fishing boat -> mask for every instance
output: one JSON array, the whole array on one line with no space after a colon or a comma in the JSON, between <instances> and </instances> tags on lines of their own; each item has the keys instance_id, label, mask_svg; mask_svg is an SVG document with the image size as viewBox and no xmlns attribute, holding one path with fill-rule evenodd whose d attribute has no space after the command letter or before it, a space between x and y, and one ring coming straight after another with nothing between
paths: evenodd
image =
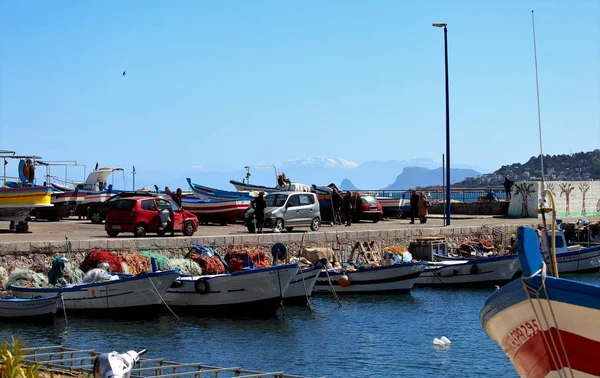
<instances>
[{"instance_id":1,"label":"fishing boat","mask_svg":"<svg viewBox=\"0 0 600 378\"><path fill-rule=\"evenodd\" d=\"M598 272L600 269L600 245L592 245L587 247L577 244L568 246L563 229L557 229L555 232L555 250L559 273L579 273ZM548 243L543 242L544 248L544 256L546 263L550 263L550 257Z\"/></svg>"},{"instance_id":2,"label":"fishing boat","mask_svg":"<svg viewBox=\"0 0 600 378\"><path fill-rule=\"evenodd\" d=\"M234 200L242 198L243 199L250 199L252 198L249 192L231 191L227 191L208 187L197 184L192 182L190 178L186 178L187 181L195 197L200 199L223 200Z\"/></svg>"},{"instance_id":3,"label":"fishing boat","mask_svg":"<svg viewBox=\"0 0 600 378\"><path fill-rule=\"evenodd\" d=\"M289 305L304 305L308 303L308 299L311 295L313 291L321 270L321 268L311 267L312 268L299 269L294 278L284 292L283 297L284 304Z\"/></svg>"},{"instance_id":4,"label":"fishing boat","mask_svg":"<svg viewBox=\"0 0 600 378\"><path fill-rule=\"evenodd\" d=\"M183 276L177 279L166 292L164 299L169 306L183 310L188 310L198 315L211 314L233 316L275 316L285 291L296 275L298 268L298 264L288 264L256 269L246 269L238 272L223 274L196 276Z\"/></svg>"},{"instance_id":5,"label":"fishing boat","mask_svg":"<svg viewBox=\"0 0 600 378\"><path fill-rule=\"evenodd\" d=\"M3 161L3 180L0 189L0 220L6 221L17 222L16 230L22 232L27 231L28 227L26 221L29 218L31 211L38 208L51 207L51 188L46 186L35 186L35 160L41 158L36 156L18 156L12 151L0 151L0 157ZM7 176L6 167L10 159L19 160L18 177L16 178Z\"/></svg>"},{"instance_id":6,"label":"fishing boat","mask_svg":"<svg viewBox=\"0 0 600 378\"><path fill-rule=\"evenodd\" d=\"M492 287L496 285L503 285L520 276L521 274L521 267L517 255L505 255L507 256L487 257L472 259L460 259L435 262L428 262L428 266L418 278L416 282L416 286L447 287Z\"/></svg>"},{"instance_id":7,"label":"fishing boat","mask_svg":"<svg viewBox=\"0 0 600 378\"><path fill-rule=\"evenodd\" d=\"M196 216L200 222L215 222L223 225L230 224L235 224L237 220L241 218L242 213L249 207L251 200L242 198L225 200L217 200L203 199L188 197L182 197L182 207Z\"/></svg>"},{"instance_id":8,"label":"fishing boat","mask_svg":"<svg viewBox=\"0 0 600 378\"><path fill-rule=\"evenodd\" d=\"M35 298L39 296L54 296L60 294L64 297L60 307L64 301L64 308L68 311L73 311L95 315L113 315L148 314L161 305L163 297L166 291L180 274L179 270L170 270L157 272L143 273L133 276L123 276L119 278L97 283L85 283L69 285L63 287L37 288L12 285L8 287L14 296L20 298Z\"/></svg>"},{"instance_id":9,"label":"fishing boat","mask_svg":"<svg viewBox=\"0 0 600 378\"><path fill-rule=\"evenodd\" d=\"M113 184L107 184L108 176L116 172L122 172L124 176L124 170L121 168L114 168L106 167L100 168L96 167L88 176L85 182L76 184L75 188L66 190L74 190L76 187L80 192L85 193L85 197L82 203L77 206L76 211L76 215L81 216L87 216L87 208L94 203L104 202L111 197L121 192L121 190L116 190L113 188ZM52 184L56 187L56 184Z\"/></svg>"},{"instance_id":10,"label":"fishing boat","mask_svg":"<svg viewBox=\"0 0 600 378\"><path fill-rule=\"evenodd\" d=\"M60 301L60 296L50 296L26 299L14 297L4 297L0 298L0 319L7 321L32 321L34 322L53 319L57 311Z\"/></svg>"},{"instance_id":11,"label":"fishing boat","mask_svg":"<svg viewBox=\"0 0 600 378\"><path fill-rule=\"evenodd\" d=\"M313 293L326 293L331 292L332 286L337 294L375 294L398 293L407 293L412 289L416 281L423 271L427 266L427 262L413 262L363 268L354 271L350 270L322 270L319 275L313 291ZM342 279L342 284L340 284L340 279ZM347 279L341 278L345 276Z\"/></svg>"},{"instance_id":12,"label":"fishing boat","mask_svg":"<svg viewBox=\"0 0 600 378\"><path fill-rule=\"evenodd\" d=\"M523 278L514 281L495 292L487 301L480 313L481 326L489 337L500 345L520 376L530 378L553 377L600 377L600 366L595 362L600 350L600 286L578 282L549 275L548 266L541 256L537 234L533 229L526 227L518 227L518 252L523 270ZM550 273L556 269L550 264Z\"/></svg>"}]
</instances>

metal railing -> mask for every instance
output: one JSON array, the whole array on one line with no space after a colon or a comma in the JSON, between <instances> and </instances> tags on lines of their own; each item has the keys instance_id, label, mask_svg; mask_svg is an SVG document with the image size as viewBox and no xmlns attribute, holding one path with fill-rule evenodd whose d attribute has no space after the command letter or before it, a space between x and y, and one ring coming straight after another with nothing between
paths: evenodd
<instances>
[{"instance_id":1,"label":"metal railing","mask_svg":"<svg viewBox=\"0 0 600 378\"><path fill-rule=\"evenodd\" d=\"M141 378L145 377L162 378L194 377L196 378L205 377L226 378L230 377L247 378L271 377L278 378L304 378L301 376L285 374L283 371L265 372L243 369L239 367L220 367L196 363L185 363L170 361L160 358L140 358L139 362L131 372L131 378ZM89 374L93 373L94 358L102 353L89 349L83 350L67 348L59 344L59 346L50 346L27 348L23 348L24 352L28 353L24 361L28 363L34 363L54 371L66 371L72 373L79 372Z\"/></svg>"},{"instance_id":2,"label":"metal railing","mask_svg":"<svg viewBox=\"0 0 600 378\"><path fill-rule=\"evenodd\" d=\"M490 191L494 191L499 200L503 200L507 199L504 188L494 187L488 188L475 188L453 189L451 191L451 199L461 202L477 202L479 198L487 195ZM411 190L357 190L357 192L364 193L374 193L377 197L396 198L401 198L410 199ZM425 190L416 190L424 192L430 201L442 200L445 199L445 190L441 189Z\"/></svg>"}]
</instances>

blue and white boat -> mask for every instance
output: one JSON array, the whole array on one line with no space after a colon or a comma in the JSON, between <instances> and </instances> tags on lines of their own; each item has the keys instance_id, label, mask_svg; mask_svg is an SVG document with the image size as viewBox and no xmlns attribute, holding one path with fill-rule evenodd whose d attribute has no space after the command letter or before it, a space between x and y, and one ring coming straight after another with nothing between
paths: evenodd
<instances>
[{"instance_id":1,"label":"blue and white boat","mask_svg":"<svg viewBox=\"0 0 600 378\"><path fill-rule=\"evenodd\" d=\"M499 345L511 361L520 376L530 378L555 377L600 377L600 366L597 362L597 358L600 353L600 286L583 283L551 276L548 267L541 254L537 234L532 228L518 227L518 254L523 270L523 277L514 281L503 287L490 296L480 314L481 325L487 335Z\"/></svg>"},{"instance_id":2,"label":"blue and white boat","mask_svg":"<svg viewBox=\"0 0 600 378\"><path fill-rule=\"evenodd\" d=\"M49 320L53 319L57 311L60 301L60 296L56 295L57 296L48 296L37 298L26 299L14 297L4 297L0 298L0 319L14 321L32 321Z\"/></svg>"},{"instance_id":3,"label":"blue and white boat","mask_svg":"<svg viewBox=\"0 0 600 378\"><path fill-rule=\"evenodd\" d=\"M229 191L212 188L200 185L192 182L190 178L186 178L187 181L195 197L200 199L223 200L249 199L252 199L249 192L243 192Z\"/></svg>"},{"instance_id":4,"label":"blue and white boat","mask_svg":"<svg viewBox=\"0 0 600 378\"><path fill-rule=\"evenodd\" d=\"M122 276L116 279L95 283L85 283L63 286L65 287L37 288L11 285L8 288L16 298L33 298L45 296L56 296L61 294L63 298L60 305L64 302L64 308L68 311L86 312L95 315L109 314L107 315L147 314L149 310L159 307L162 303L162 298L166 291L180 274L178 270L142 273L134 276Z\"/></svg>"},{"instance_id":5,"label":"blue and white boat","mask_svg":"<svg viewBox=\"0 0 600 378\"><path fill-rule=\"evenodd\" d=\"M321 268L315 267L310 267L312 268L299 269L294 278L284 292L283 297L284 304L289 305L304 305L308 303L308 299L311 295L314 289L317 280L321 271Z\"/></svg>"}]
</instances>

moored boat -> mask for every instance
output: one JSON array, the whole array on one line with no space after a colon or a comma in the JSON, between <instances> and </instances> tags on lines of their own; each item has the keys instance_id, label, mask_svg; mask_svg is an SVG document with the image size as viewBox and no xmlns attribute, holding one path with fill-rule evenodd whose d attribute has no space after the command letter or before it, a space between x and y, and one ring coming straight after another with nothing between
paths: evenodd
<instances>
[{"instance_id":1,"label":"moored boat","mask_svg":"<svg viewBox=\"0 0 600 378\"><path fill-rule=\"evenodd\" d=\"M412 289L417 279L427 266L425 262L398 263L397 264L364 268L353 271L322 270L319 275L313 293L326 293L331 292L330 279L336 293L339 294L366 294L407 293ZM340 285L340 278L344 275L348 277L349 284L344 286Z\"/></svg>"},{"instance_id":2,"label":"moored boat","mask_svg":"<svg viewBox=\"0 0 600 378\"><path fill-rule=\"evenodd\" d=\"M546 265L541 256L538 237L532 228L518 227L518 248L519 258L523 267L523 278L514 281L503 287L490 296L480 314L481 325L487 335L499 345L511 361L520 376L530 378L555 377L600 377L600 366L595 362L600 350L600 286L550 276Z\"/></svg>"},{"instance_id":3,"label":"moored boat","mask_svg":"<svg viewBox=\"0 0 600 378\"><path fill-rule=\"evenodd\" d=\"M35 298L26 299L14 297L4 297L0 298L0 319L14 321L32 321L34 322L53 319L57 311L60 301L60 295Z\"/></svg>"},{"instance_id":4,"label":"moored boat","mask_svg":"<svg viewBox=\"0 0 600 378\"><path fill-rule=\"evenodd\" d=\"M75 284L62 287L44 288L36 288L10 285L8 289L18 298L34 298L40 296L51 296L61 294L63 297L60 306L64 303L64 308L68 311L86 312L92 315L113 315L117 316L133 314L149 314L149 310L157 308L161 305L164 293L180 274L176 269L166 271L143 273L133 276L123 276L118 279L95 283Z\"/></svg>"},{"instance_id":5,"label":"moored boat","mask_svg":"<svg viewBox=\"0 0 600 378\"><path fill-rule=\"evenodd\" d=\"M299 269L295 276L285 291L283 295L284 304L289 305L304 305L308 303L308 297L310 297L313 291L322 268L313 267L311 268Z\"/></svg>"},{"instance_id":6,"label":"moored boat","mask_svg":"<svg viewBox=\"0 0 600 378\"><path fill-rule=\"evenodd\" d=\"M192 182L190 178L186 178L187 181L195 197L200 199L223 200L234 200L242 198L243 199L251 199L249 192L231 191L222 190L208 187L197 184Z\"/></svg>"},{"instance_id":7,"label":"moored boat","mask_svg":"<svg viewBox=\"0 0 600 378\"><path fill-rule=\"evenodd\" d=\"M283 294L296 275L298 268L298 264L288 264L256 269L247 269L237 272L225 274L194 276L183 276L177 279L166 292L164 299L168 305L181 311L187 310L199 315L211 314L233 316L275 316L282 299Z\"/></svg>"}]
</instances>

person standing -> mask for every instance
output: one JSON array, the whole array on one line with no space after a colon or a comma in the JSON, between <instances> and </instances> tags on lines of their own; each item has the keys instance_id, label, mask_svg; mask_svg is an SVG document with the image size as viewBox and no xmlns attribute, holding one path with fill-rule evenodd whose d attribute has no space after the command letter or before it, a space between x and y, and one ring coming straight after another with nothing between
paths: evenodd
<instances>
[{"instance_id":1,"label":"person standing","mask_svg":"<svg viewBox=\"0 0 600 378\"><path fill-rule=\"evenodd\" d=\"M342 210L346 221L346 225L344 226L351 226L352 218L352 212L353 208L352 199L352 193L351 191L347 191L343 199L342 204Z\"/></svg>"},{"instance_id":2,"label":"person standing","mask_svg":"<svg viewBox=\"0 0 600 378\"><path fill-rule=\"evenodd\" d=\"M343 200L342 197L338 191L335 187L332 190L332 203L334 214L333 224L336 225L341 225L341 212L342 204Z\"/></svg>"},{"instance_id":3,"label":"person standing","mask_svg":"<svg viewBox=\"0 0 600 378\"><path fill-rule=\"evenodd\" d=\"M426 223L427 220L428 210L427 210L430 205L428 200L424 193L420 191L419 195L418 204L418 212L420 223Z\"/></svg>"},{"instance_id":4,"label":"person standing","mask_svg":"<svg viewBox=\"0 0 600 378\"><path fill-rule=\"evenodd\" d=\"M180 207L182 206L182 189L180 188L179 187L176 191L176 193L172 195L172 198L175 203Z\"/></svg>"},{"instance_id":5,"label":"person standing","mask_svg":"<svg viewBox=\"0 0 600 378\"><path fill-rule=\"evenodd\" d=\"M411 220L410 224L414 224L414 220L417 215L418 217L419 203L419 196L414 188L411 192L410 202L411 214Z\"/></svg>"},{"instance_id":6,"label":"person standing","mask_svg":"<svg viewBox=\"0 0 600 378\"><path fill-rule=\"evenodd\" d=\"M514 182L513 181L509 179L508 175L506 175L504 181L504 186L506 194L506 198L509 199L511 199L511 193L512 187L514 184Z\"/></svg>"},{"instance_id":7,"label":"person standing","mask_svg":"<svg viewBox=\"0 0 600 378\"><path fill-rule=\"evenodd\" d=\"M264 196L265 193L262 190L255 199L251 202L251 206L254 210L254 214L256 222L256 233L262 233L263 229L265 214L265 210L267 206Z\"/></svg>"}]
</instances>

